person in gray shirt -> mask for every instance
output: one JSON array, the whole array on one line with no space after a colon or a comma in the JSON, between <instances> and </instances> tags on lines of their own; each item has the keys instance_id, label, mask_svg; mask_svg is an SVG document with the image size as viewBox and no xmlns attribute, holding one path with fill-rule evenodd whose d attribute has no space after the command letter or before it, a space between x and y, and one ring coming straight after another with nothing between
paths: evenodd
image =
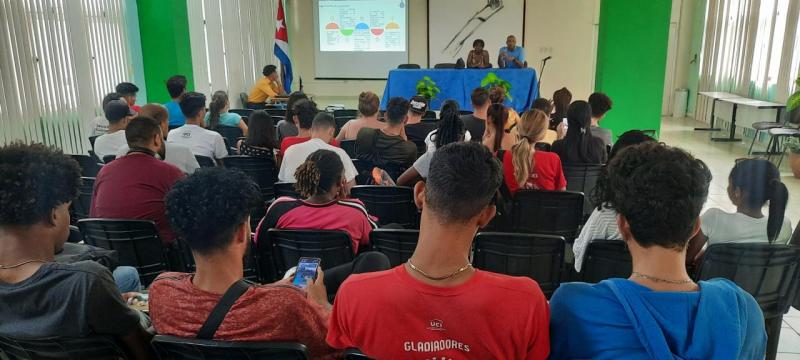
<instances>
[{"instance_id":1,"label":"person in gray shirt","mask_svg":"<svg viewBox=\"0 0 800 360\"><path fill-rule=\"evenodd\" d=\"M599 127L599 122L603 119L606 114L612 107L612 100L604 93L597 92L590 95L588 99L588 102L592 110L592 118L591 127L593 136L597 137L603 140L604 144L607 146L613 145L613 135L610 129Z\"/></svg>"}]
</instances>

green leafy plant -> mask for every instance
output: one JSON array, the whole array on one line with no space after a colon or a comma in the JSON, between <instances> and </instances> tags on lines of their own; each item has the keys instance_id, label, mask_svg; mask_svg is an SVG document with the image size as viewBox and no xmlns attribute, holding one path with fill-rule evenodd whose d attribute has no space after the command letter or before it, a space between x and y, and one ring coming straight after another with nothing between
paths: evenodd
<instances>
[{"instance_id":1,"label":"green leafy plant","mask_svg":"<svg viewBox=\"0 0 800 360\"><path fill-rule=\"evenodd\" d=\"M794 154L800 155L800 139L796 138L790 138L786 143L786 147L789 151L790 152Z\"/></svg>"},{"instance_id":2,"label":"green leafy plant","mask_svg":"<svg viewBox=\"0 0 800 360\"><path fill-rule=\"evenodd\" d=\"M503 79L498 76L493 72L489 72L482 80L480 86L487 89L498 86L505 90L505 97L513 102L513 98L511 95L511 90L512 86L511 83Z\"/></svg>"},{"instance_id":3,"label":"green leafy plant","mask_svg":"<svg viewBox=\"0 0 800 360\"><path fill-rule=\"evenodd\" d=\"M800 77L798 77L795 81L795 85L798 90L795 92L788 98L787 103L787 107L786 112L790 112L800 107Z\"/></svg>"},{"instance_id":4,"label":"green leafy plant","mask_svg":"<svg viewBox=\"0 0 800 360\"><path fill-rule=\"evenodd\" d=\"M429 100L435 99L441 91L434 81L428 76L424 76L421 80L417 81L416 88L417 95L422 96Z\"/></svg>"}]
</instances>

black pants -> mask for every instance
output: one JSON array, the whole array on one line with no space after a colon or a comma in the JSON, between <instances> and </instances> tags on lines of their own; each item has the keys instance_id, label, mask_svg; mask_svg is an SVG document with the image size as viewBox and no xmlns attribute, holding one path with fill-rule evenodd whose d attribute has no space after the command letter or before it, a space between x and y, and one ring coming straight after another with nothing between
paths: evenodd
<instances>
[{"instance_id":1,"label":"black pants","mask_svg":"<svg viewBox=\"0 0 800 360\"><path fill-rule=\"evenodd\" d=\"M257 110L262 110L266 108L266 107L265 103L253 103L249 102L244 106L248 109Z\"/></svg>"},{"instance_id":2,"label":"black pants","mask_svg":"<svg viewBox=\"0 0 800 360\"><path fill-rule=\"evenodd\" d=\"M351 262L330 268L324 271L324 281L329 297L335 295L342 283L352 274L366 273L387 270L391 268L389 260L387 256L379 252L372 251L360 254Z\"/></svg>"}]
</instances>

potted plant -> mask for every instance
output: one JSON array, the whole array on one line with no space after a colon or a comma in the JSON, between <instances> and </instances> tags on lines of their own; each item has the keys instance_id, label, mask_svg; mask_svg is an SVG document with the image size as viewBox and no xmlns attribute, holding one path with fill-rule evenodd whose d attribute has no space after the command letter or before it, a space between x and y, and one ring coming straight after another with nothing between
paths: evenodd
<instances>
[{"instance_id":1,"label":"potted plant","mask_svg":"<svg viewBox=\"0 0 800 360\"><path fill-rule=\"evenodd\" d=\"M434 99L441 91L434 81L428 76L424 76L421 80L417 81L416 88L417 95L425 97L429 102Z\"/></svg>"},{"instance_id":2,"label":"potted plant","mask_svg":"<svg viewBox=\"0 0 800 360\"><path fill-rule=\"evenodd\" d=\"M489 72L482 80L480 86L487 89L491 89L493 87L501 87L504 91L505 95L504 97L510 101L514 101L511 94L511 90L512 86L511 83L503 79L498 76L493 72Z\"/></svg>"},{"instance_id":3,"label":"potted plant","mask_svg":"<svg viewBox=\"0 0 800 360\"><path fill-rule=\"evenodd\" d=\"M789 153L788 158L790 167L793 173L794 177L800 179L800 139L796 138L791 138L786 142L786 147Z\"/></svg>"}]
</instances>

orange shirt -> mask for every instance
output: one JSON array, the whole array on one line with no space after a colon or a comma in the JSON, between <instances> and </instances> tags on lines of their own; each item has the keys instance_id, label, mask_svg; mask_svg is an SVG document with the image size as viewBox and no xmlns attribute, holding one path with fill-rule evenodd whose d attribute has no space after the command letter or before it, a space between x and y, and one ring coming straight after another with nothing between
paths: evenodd
<instances>
[{"instance_id":1,"label":"orange shirt","mask_svg":"<svg viewBox=\"0 0 800 360\"><path fill-rule=\"evenodd\" d=\"M268 99L277 96L282 91L277 83L272 81L268 77L263 77L258 80L252 89L248 97L248 102L253 103L263 103Z\"/></svg>"}]
</instances>

